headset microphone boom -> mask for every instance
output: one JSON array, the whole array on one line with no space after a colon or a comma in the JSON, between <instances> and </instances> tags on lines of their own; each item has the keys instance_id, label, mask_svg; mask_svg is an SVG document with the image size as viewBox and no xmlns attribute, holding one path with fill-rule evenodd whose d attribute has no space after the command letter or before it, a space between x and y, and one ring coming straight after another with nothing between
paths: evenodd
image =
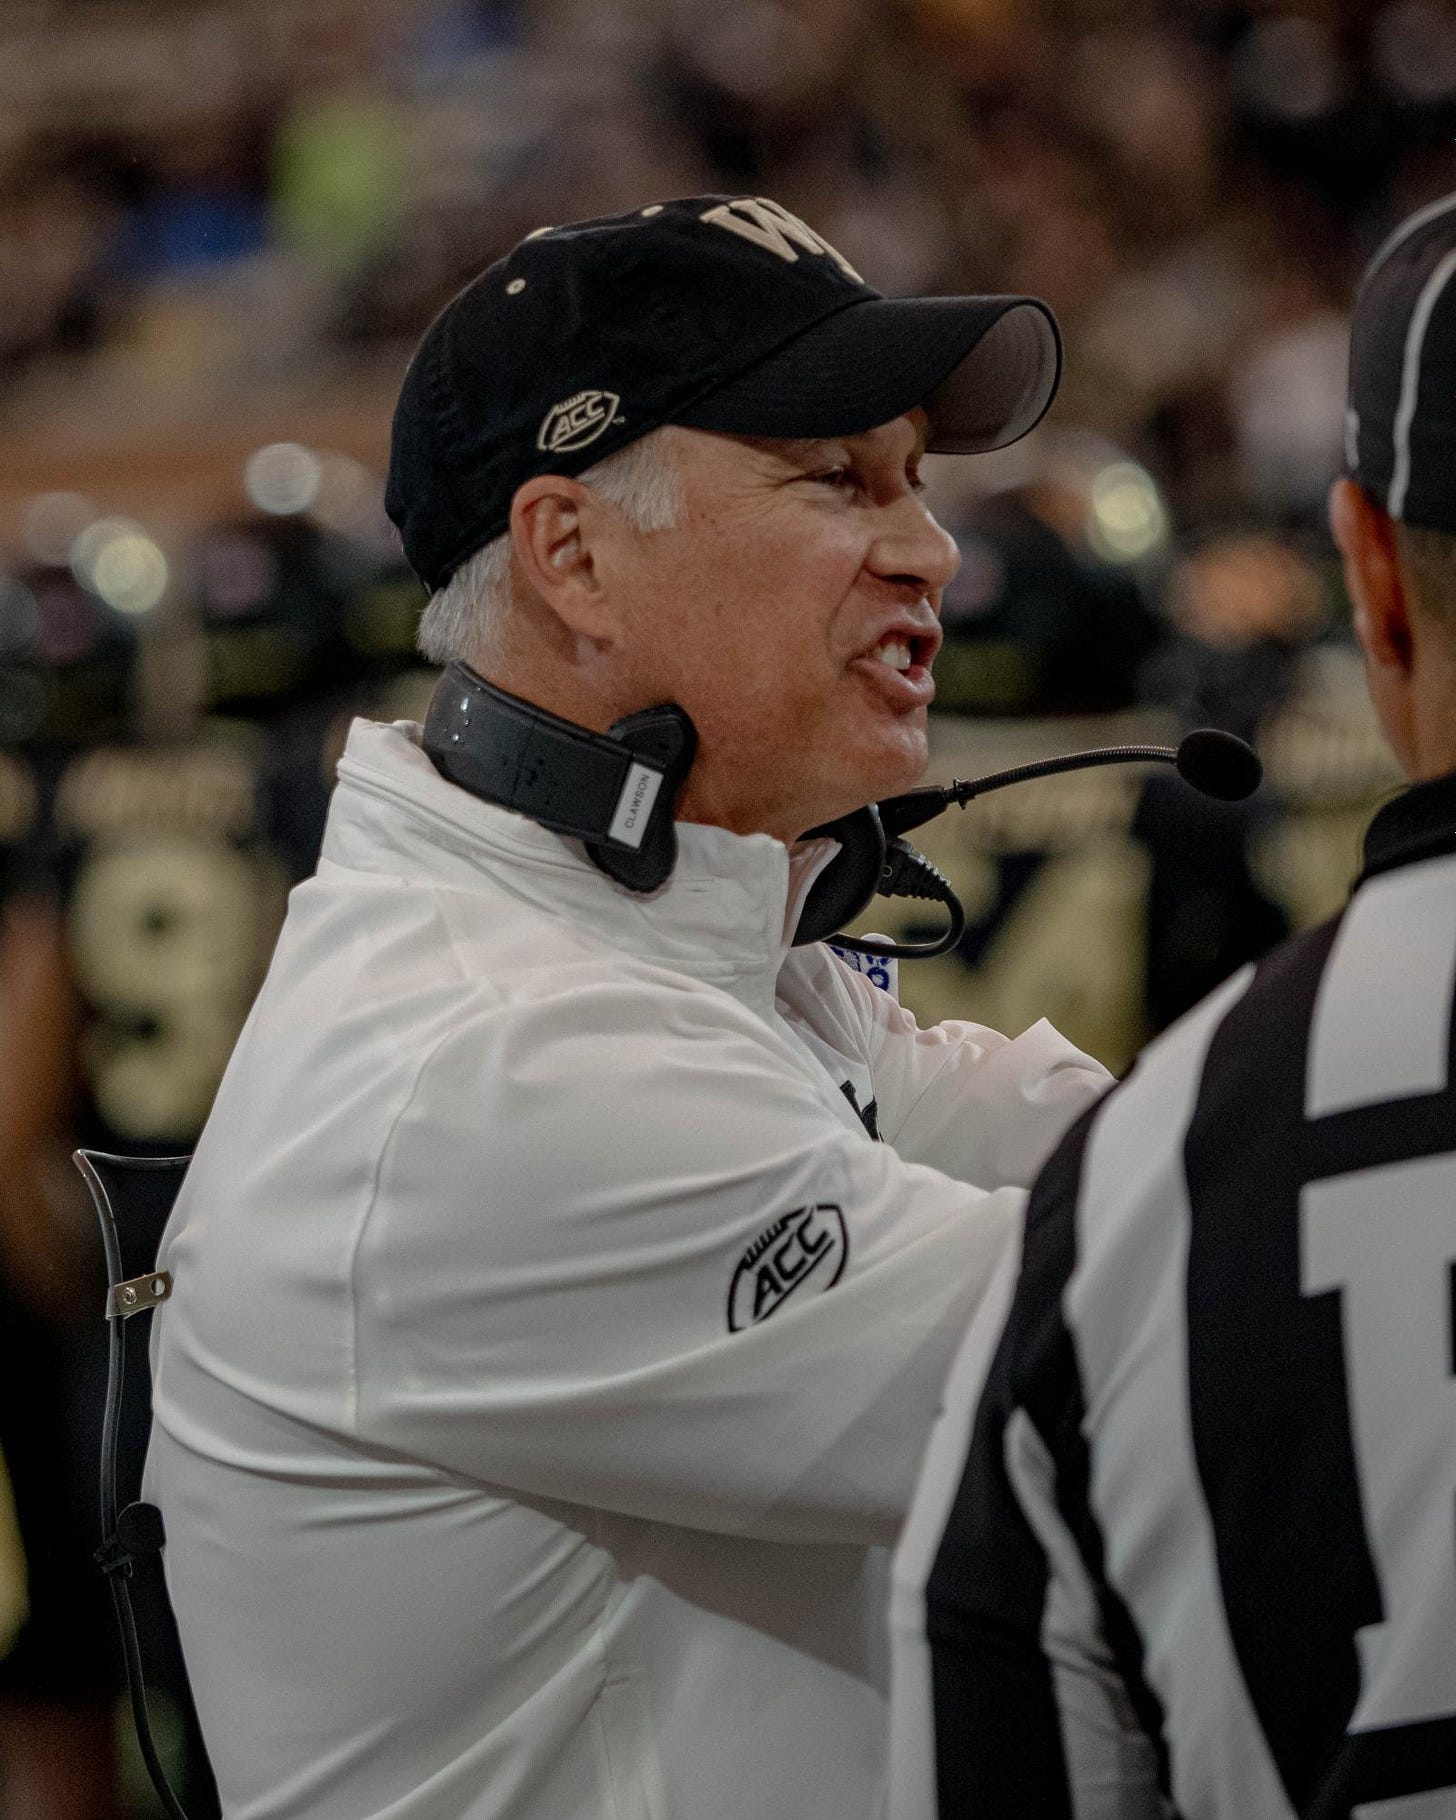
<instances>
[{"instance_id":1,"label":"headset microphone boom","mask_svg":"<svg viewBox=\"0 0 1456 1820\"><path fill-rule=\"evenodd\" d=\"M1170 763L1195 790L1222 801L1238 801L1252 794L1262 781L1262 764L1251 745L1222 729L1203 728L1190 731L1176 747L1139 744L1118 745L1035 761L967 781L920 787L812 832L837 839L860 855L855 871L863 879L877 845L883 854L876 883L848 913L843 899L816 905L812 894L800 924L799 940L832 938L837 946L880 958L931 958L955 948L965 929L965 914L951 887L938 870L902 837L950 808L1011 785L1072 770L1135 762ZM841 925L853 919L876 894L942 902L951 915L944 934L927 943L899 944L880 938L854 938L820 927L827 916Z\"/></svg>"}]
</instances>

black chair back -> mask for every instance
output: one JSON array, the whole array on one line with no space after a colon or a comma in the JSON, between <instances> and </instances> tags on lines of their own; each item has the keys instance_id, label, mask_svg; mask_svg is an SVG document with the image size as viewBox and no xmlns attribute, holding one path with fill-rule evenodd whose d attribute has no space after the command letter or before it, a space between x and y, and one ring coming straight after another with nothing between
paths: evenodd
<instances>
[{"instance_id":1,"label":"black chair back","mask_svg":"<svg viewBox=\"0 0 1456 1820\"><path fill-rule=\"evenodd\" d=\"M72 1156L90 1191L101 1231L107 1270L108 1372L100 1460L100 1545L95 1557L109 1580L118 1621L136 1732L142 1756L169 1820L189 1820L161 1765L151 1730L137 1621L130 1594L134 1583L146 1586L143 1630L149 1655L158 1665L157 1679L178 1712L182 1731L180 1777L193 1820L215 1820L221 1809L202 1743L158 1558L165 1539L160 1510L140 1500L140 1478L151 1414L145 1322L127 1328L129 1317L160 1305L171 1293L171 1276L156 1267L158 1244L190 1164L191 1156L133 1157L80 1148ZM140 1393L123 1406L128 1362Z\"/></svg>"}]
</instances>

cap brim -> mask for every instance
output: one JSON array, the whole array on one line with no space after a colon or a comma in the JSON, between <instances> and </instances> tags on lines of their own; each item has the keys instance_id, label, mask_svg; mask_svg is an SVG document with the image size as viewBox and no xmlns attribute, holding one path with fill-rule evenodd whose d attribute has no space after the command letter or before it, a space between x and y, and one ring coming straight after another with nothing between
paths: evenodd
<instances>
[{"instance_id":1,"label":"cap brim","mask_svg":"<svg viewBox=\"0 0 1456 1820\"><path fill-rule=\"evenodd\" d=\"M738 434L797 439L857 435L921 405L930 417L929 450L942 453L980 453L1012 443L1036 425L1055 396L1061 369L1061 343L1054 319L1044 303L1025 297L932 297L907 299L866 299L835 312L672 418L685 426Z\"/></svg>"}]
</instances>

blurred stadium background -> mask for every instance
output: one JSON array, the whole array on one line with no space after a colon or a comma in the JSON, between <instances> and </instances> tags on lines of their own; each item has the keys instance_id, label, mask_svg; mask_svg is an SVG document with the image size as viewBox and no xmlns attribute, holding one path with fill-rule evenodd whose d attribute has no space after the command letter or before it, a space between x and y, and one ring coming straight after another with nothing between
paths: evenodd
<instances>
[{"instance_id":1,"label":"blurred stadium background","mask_svg":"<svg viewBox=\"0 0 1456 1820\"><path fill-rule=\"evenodd\" d=\"M1053 304L1068 344L1063 394L1044 426L1011 452L933 472L934 501L965 556L947 604L932 776L968 775L1061 750L1221 724L1259 745L1269 782L1253 806L1210 806L1170 778L1097 770L1008 793L925 829L923 845L961 891L971 922L959 952L901 973L901 993L925 1020L960 1013L1013 1031L1045 1014L1113 1067L1232 968L1342 900L1371 809L1397 782L1366 709L1339 576L1322 523L1323 491L1341 463L1346 313L1363 262L1403 213L1456 186L1456 14L1440 0L195 0L5 0L0 9L0 1414L0 1820L138 1820L157 1811L127 1750L102 1585L88 1562L100 1351L97 1247L65 1154L77 1142L164 1153L193 1142L295 881L311 870L334 759L350 714L417 715L432 683L411 652L419 598L380 508L390 408L413 339L459 285L534 227L704 190L769 194L803 216L884 291L1030 290ZM160 1720L197 1820L210 1800L173 1670Z\"/></svg>"}]
</instances>

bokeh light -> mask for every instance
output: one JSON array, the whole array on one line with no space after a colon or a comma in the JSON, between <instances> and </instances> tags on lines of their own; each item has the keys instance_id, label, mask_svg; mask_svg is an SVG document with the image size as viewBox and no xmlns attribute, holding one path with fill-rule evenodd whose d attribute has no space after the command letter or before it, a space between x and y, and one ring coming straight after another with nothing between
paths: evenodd
<instances>
[{"instance_id":1,"label":"bokeh light","mask_svg":"<svg viewBox=\"0 0 1456 1820\"><path fill-rule=\"evenodd\" d=\"M1256 22L1244 39L1236 59L1235 80L1249 108L1271 120L1308 122L1330 114L1341 101L1344 78L1336 44L1322 21L1291 14L1277 14Z\"/></svg>"},{"instance_id":2,"label":"bokeh light","mask_svg":"<svg viewBox=\"0 0 1456 1820\"><path fill-rule=\"evenodd\" d=\"M1444 102L1456 94L1456 21L1449 9L1430 0L1397 0L1382 13L1374 28L1373 42L1376 64L1387 88L1400 100L1421 104Z\"/></svg>"},{"instance_id":3,"label":"bokeh light","mask_svg":"<svg viewBox=\"0 0 1456 1820\"><path fill-rule=\"evenodd\" d=\"M1158 551L1166 541L1168 529L1167 515L1153 478L1135 462L1115 462L1096 473L1091 484L1087 536L1091 548L1102 560L1116 564L1129 564L1143 560Z\"/></svg>"},{"instance_id":4,"label":"bokeh light","mask_svg":"<svg viewBox=\"0 0 1456 1820\"><path fill-rule=\"evenodd\" d=\"M318 456L302 445L294 442L278 442L261 447L250 456L244 469L244 487L250 501L259 509L272 515L285 516L305 512L315 503L323 476L323 468Z\"/></svg>"},{"instance_id":5,"label":"bokeh light","mask_svg":"<svg viewBox=\"0 0 1456 1820\"><path fill-rule=\"evenodd\" d=\"M140 616L155 608L165 593L169 571L164 553L139 525L123 518L105 518L92 522L77 536L71 550L71 566L76 579L119 612Z\"/></svg>"},{"instance_id":6,"label":"bokeh light","mask_svg":"<svg viewBox=\"0 0 1456 1820\"><path fill-rule=\"evenodd\" d=\"M311 516L327 530L365 541L377 540L388 531L388 522L384 512L382 482L364 464L344 454L329 452L319 457L319 475L315 495L309 508Z\"/></svg>"}]
</instances>

